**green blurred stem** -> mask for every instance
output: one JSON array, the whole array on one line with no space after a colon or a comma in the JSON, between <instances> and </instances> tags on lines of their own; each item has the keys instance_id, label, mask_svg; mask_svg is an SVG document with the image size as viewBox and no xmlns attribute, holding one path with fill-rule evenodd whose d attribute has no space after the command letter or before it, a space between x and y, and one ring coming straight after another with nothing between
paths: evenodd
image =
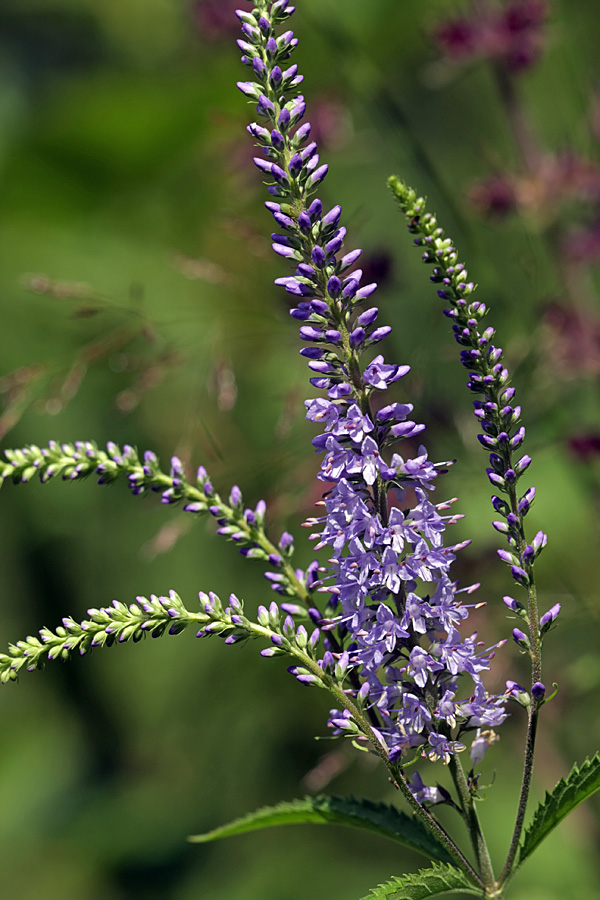
<instances>
[{"instance_id":1,"label":"green blurred stem","mask_svg":"<svg viewBox=\"0 0 600 900\"><path fill-rule=\"evenodd\" d=\"M492 67L501 102L519 154L521 164L527 173L535 173L539 165L541 154L538 142L516 90L513 77L501 62Z\"/></svg>"}]
</instances>

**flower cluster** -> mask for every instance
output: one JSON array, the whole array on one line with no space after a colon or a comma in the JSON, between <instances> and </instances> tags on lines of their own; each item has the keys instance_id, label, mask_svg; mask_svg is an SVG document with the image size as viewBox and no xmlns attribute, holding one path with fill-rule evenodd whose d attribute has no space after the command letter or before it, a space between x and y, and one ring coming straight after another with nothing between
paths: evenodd
<instances>
[{"instance_id":1,"label":"flower cluster","mask_svg":"<svg viewBox=\"0 0 600 900\"><path fill-rule=\"evenodd\" d=\"M299 336L310 345L300 351L314 374L309 382L327 396L306 401L307 417L324 429L312 442L323 457L319 478L329 486L323 502L325 514L306 523L316 530L317 548L331 547L330 567L321 570L320 591L330 596L323 609L312 608L311 615L326 634L321 667L347 672L350 692L368 712L373 729L393 760L414 748L429 758L447 761L463 746L458 739L466 729L496 726L506 717L500 698L488 696L480 678L493 653L483 648L474 635L464 638L458 629L469 614L450 575L450 566L462 545L444 545L445 527L456 518L445 514L450 504L432 502L429 496L441 466L431 463L423 446L414 459L387 452L396 441L417 436L425 427L411 420L412 404L373 402L375 396L400 380L410 367L388 364L380 354L365 365L361 356L391 332L389 327L377 326L378 308L359 308L376 290L376 284L362 285L362 271L354 267L362 251L345 252L339 205L326 212L314 193L328 172L310 138L311 124L301 123L307 106L298 90L303 78L288 61L298 42L291 30L278 35L276 30L295 10L283 0L260 0L252 12L236 11L242 23L242 62L252 70L252 80L237 85L256 105L258 120L247 127L263 154L254 161L266 178L272 199L265 204L281 231L272 235L274 251L295 263L295 274L276 279L297 301L290 314L302 323ZM333 710L329 721L336 733L356 733L351 710ZM459 677L466 673L473 683L466 697L460 693Z\"/></svg>"}]
</instances>

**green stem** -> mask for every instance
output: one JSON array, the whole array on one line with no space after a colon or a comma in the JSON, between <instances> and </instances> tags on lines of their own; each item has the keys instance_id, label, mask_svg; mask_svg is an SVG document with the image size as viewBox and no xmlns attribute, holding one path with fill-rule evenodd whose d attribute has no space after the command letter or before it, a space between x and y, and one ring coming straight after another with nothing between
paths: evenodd
<instances>
[{"instance_id":1,"label":"green stem","mask_svg":"<svg viewBox=\"0 0 600 900\"><path fill-rule=\"evenodd\" d=\"M305 667L314 673L340 704L346 708L387 769L392 783L403 795L413 811L428 829L440 842L452 857L459 868L479 887L485 890L486 886L479 875L434 816L416 800L409 787L405 777L399 768L390 761L387 749L375 733L368 720L337 683L330 679L324 680L323 671L317 662L299 650L292 650L293 655L300 659Z\"/></svg>"},{"instance_id":2,"label":"green stem","mask_svg":"<svg viewBox=\"0 0 600 900\"><path fill-rule=\"evenodd\" d=\"M454 754L450 759L449 768L459 797L462 815L466 825L481 874L482 879L487 888L494 888L495 880L491 859L471 792L469 790L465 773L458 755Z\"/></svg>"},{"instance_id":3,"label":"green stem","mask_svg":"<svg viewBox=\"0 0 600 900\"><path fill-rule=\"evenodd\" d=\"M533 700L529 712L522 785L517 810L517 814L511 842L506 860L499 879L499 885L504 885L512 873L524 822L530 788L533 769L534 755L539 710L539 706Z\"/></svg>"}]
</instances>

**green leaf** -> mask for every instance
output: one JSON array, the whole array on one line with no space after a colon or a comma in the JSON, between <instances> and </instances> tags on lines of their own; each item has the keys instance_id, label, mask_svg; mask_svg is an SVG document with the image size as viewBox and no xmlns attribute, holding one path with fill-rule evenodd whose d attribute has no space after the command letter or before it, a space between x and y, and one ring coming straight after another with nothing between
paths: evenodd
<instances>
[{"instance_id":1,"label":"green leaf","mask_svg":"<svg viewBox=\"0 0 600 900\"><path fill-rule=\"evenodd\" d=\"M390 881L373 889L363 900L424 900L431 897L437 897L450 892L460 893L478 897L484 897L482 890L469 881L465 875L458 869L451 866L435 865L431 868L421 870L417 873L394 878Z\"/></svg>"},{"instance_id":2,"label":"green leaf","mask_svg":"<svg viewBox=\"0 0 600 900\"><path fill-rule=\"evenodd\" d=\"M575 765L566 779L561 779L553 790L551 794L547 793L545 799L538 807L535 813L531 824L527 830L520 850L519 865L525 860L550 832L554 828L576 807L600 788L600 754L597 753L592 760L586 760L580 768Z\"/></svg>"},{"instance_id":3,"label":"green leaf","mask_svg":"<svg viewBox=\"0 0 600 900\"><path fill-rule=\"evenodd\" d=\"M189 837L190 842L202 843L274 826L311 823L320 824L331 824L365 829L391 839L427 856L445 862L451 859L444 847L428 832L418 819L401 812L389 805L351 798L327 797L322 796L305 798L279 804L274 807L266 807L207 833Z\"/></svg>"}]
</instances>

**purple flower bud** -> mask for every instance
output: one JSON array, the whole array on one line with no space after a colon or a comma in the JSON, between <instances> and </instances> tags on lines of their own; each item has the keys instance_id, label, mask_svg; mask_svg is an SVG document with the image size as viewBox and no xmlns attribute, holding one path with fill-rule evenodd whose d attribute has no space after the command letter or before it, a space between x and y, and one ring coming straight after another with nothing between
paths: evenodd
<instances>
[{"instance_id":1,"label":"purple flower bud","mask_svg":"<svg viewBox=\"0 0 600 900\"><path fill-rule=\"evenodd\" d=\"M242 495L239 486L233 486L230 493L229 501L231 506L235 508L241 506L242 502Z\"/></svg>"},{"instance_id":2,"label":"purple flower bud","mask_svg":"<svg viewBox=\"0 0 600 900\"><path fill-rule=\"evenodd\" d=\"M511 566L511 573L514 580L523 587L528 588L530 584L530 579L526 572L522 568L518 566Z\"/></svg>"},{"instance_id":3,"label":"purple flower bud","mask_svg":"<svg viewBox=\"0 0 600 900\"><path fill-rule=\"evenodd\" d=\"M494 469L487 468L486 471L489 480L494 486L499 487L504 487L505 483L504 479L499 475L492 470Z\"/></svg>"},{"instance_id":4,"label":"purple flower bud","mask_svg":"<svg viewBox=\"0 0 600 900\"><path fill-rule=\"evenodd\" d=\"M313 326L303 326L299 329L299 333L302 340L315 341L319 341L323 340L323 334L322 330Z\"/></svg>"},{"instance_id":5,"label":"purple flower bud","mask_svg":"<svg viewBox=\"0 0 600 900\"><path fill-rule=\"evenodd\" d=\"M503 597L503 601L510 610L517 612L523 608L521 604L511 597L507 595Z\"/></svg>"},{"instance_id":6,"label":"purple flower bud","mask_svg":"<svg viewBox=\"0 0 600 900\"><path fill-rule=\"evenodd\" d=\"M288 128L291 120L291 116L289 110L284 107L281 111L278 117L277 122L278 126L281 130L285 132Z\"/></svg>"},{"instance_id":7,"label":"purple flower bud","mask_svg":"<svg viewBox=\"0 0 600 900\"><path fill-rule=\"evenodd\" d=\"M509 525L505 522L493 521L492 526L499 532L506 535L509 531Z\"/></svg>"},{"instance_id":8,"label":"purple flower bud","mask_svg":"<svg viewBox=\"0 0 600 900\"><path fill-rule=\"evenodd\" d=\"M492 505L496 512L502 515L507 516L510 510L508 503L500 498L494 495L491 499Z\"/></svg>"},{"instance_id":9,"label":"purple flower bud","mask_svg":"<svg viewBox=\"0 0 600 900\"><path fill-rule=\"evenodd\" d=\"M287 231L294 232L296 228L297 223L290 217L278 212L274 212L273 217L277 223Z\"/></svg>"},{"instance_id":10,"label":"purple flower bud","mask_svg":"<svg viewBox=\"0 0 600 900\"><path fill-rule=\"evenodd\" d=\"M303 210L300 213L297 220L299 228L305 233L309 234L312 226L310 217L307 212Z\"/></svg>"},{"instance_id":11,"label":"purple flower bud","mask_svg":"<svg viewBox=\"0 0 600 900\"><path fill-rule=\"evenodd\" d=\"M341 214L341 206L337 205L330 212L325 215L322 220L322 225L324 228L333 227L337 227Z\"/></svg>"},{"instance_id":12,"label":"purple flower bud","mask_svg":"<svg viewBox=\"0 0 600 900\"><path fill-rule=\"evenodd\" d=\"M392 330L391 326L381 326L373 331L369 336L369 343L372 344L376 343L384 339L390 334Z\"/></svg>"},{"instance_id":13,"label":"purple flower bud","mask_svg":"<svg viewBox=\"0 0 600 900\"><path fill-rule=\"evenodd\" d=\"M254 57L252 61L252 65L255 72L260 78L264 76L267 70L266 65L260 57Z\"/></svg>"},{"instance_id":14,"label":"purple flower bud","mask_svg":"<svg viewBox=\"0 0 600 900\"><path fill-rule=\"evenodd\" d=\"M544 683L537 682L532 685L531 693L534 700L539 701L543 699L546 691Z\"/></svg>"},{"instance_id":15,"label":"purple flower bud","mask_svg":"<svg viewBox=\"0 0 600 900\"><path fill-rule=\"evenodd\" d=\"M561 608L561 604L557 603L547 612L540 618L540 633L545 634L556 619L557 618Z\"/></svg>"},{"instance_id":16,"label":"purple flower bud","mask_svg":"<svg viewBox=\"0 0 600 900\"><path fill-rule=\"evenodd\" d=\"M359 289L355 296L356 301L360 301L366 299L373 294L377 287L377 283L372 283Z\"/></svg>"},{"instance_id":17,"label":"purple flower bud","mask_svg":"<svg viewBox=\"0 0 600 900\"><path fill-rule=\"evenodd\" d=\"M258 102L257 113L263 115L267 115L274 112L275 110L274 104L262 93L258 98Z\"/></svg>"},{"instance_id":18,"label":"purple flower bud","mask_svg":"<svg viewBox=\"0 0 600 900\"><path fill-rule=\"evenodd\" d=\"M282 150L285 144L284 138L280 131L273 129L270 134L270 140L273 147L278 150Z\"/></svg>"},{"instance_id":19,"label":"purple flower bud","mask_svg":"<svg viewBox=\"0 0 600 900\"><path fill-rule=\"evenodd\" d=\"M310 133L311 129L310 123L305 123L298 128L294 135L293 140L295 145L298 146L304 142L308 137Z\"/></svg>"},{"instance_id":20,"label":"purple flower bud","mask_svg":"<svg viewBox=\"0 0 600 900\"><path fill-rule=\"evenodd\" d=\"M237 86L240 91L246 96L250 97L252 99L258 99L260 94L260 87L253 82L237 82Z\"/></svg>"},{"instance_id":21,"label":"purple flower bud","mask_svg":"<svg viewBox=\"0 0 600 900\"><path fill-rule=\"evenodd\" d=\"M521 426L510 441L511 449L517 449L522 443L525 437L525 428Z\"/></svg>"},{"instance_id":22,"label":"purple flower bud","mask_svg":"<svg viewBox=\"0 0 600 900\"><path fill-rule=\"evenodd\" d=\"M316 142L310 142L300 153L301 158L306 164L306 169L307 173L310 173L316 169L319 160L319 156L316 152L317 148Z\"/></svg>"},{"instance_id":23,"label":"purple flower bud","mask_svg":"<svg viewBox=\"0 0 600 900\"><path fill-rule=\"evenodd\" d=\"M515 467L515 471L519 476L528 468L532 461L528 455L524 455L518 462Z\"/></svg>"},{"instance_id":24,"label":"purple flower bud","mask_svg":"<svg viewBox=\"0 0 600 900\"><path fill-rule=\"evenodd\" d=\"M498 556L505 562L509 564L514 564L516 557L511 553L503 549L498 549L497 552Z\"/></svg>"},{"instance_id":25,"label":"purple flower bud","mask_svg":"<svg viewBox=\"0 0 600 900\"><path fill-rule=\"evenodd\" d=\"M322 211L322 205L321 201L317 197L310 205L308 209L308 214L310 218L312 223L316 222L320 218Z\"/></svg>"},{"instance_id":26,"label":"purple flower bud","mask_svg":"<svg viewBox=\"0 0 600 900\"><path fill-rule=\"evenodd\" d=\"M379 311L377 307L372 307L361 314L357 319L357 324L363 327L367 327L374 323L378 316Z\"/></svg>"},{"instance_id":27,"label":"purple flower bud","mask_svg":"<svg viewBox=\"0 0 600 900\"><path fill-rule=\"evenodd\" d=\"M342 245L346 233L346 229L342 227L337 232L333 238L325 245L325 251L327 255L333 255L338 252Z\"/></svg>"},{"instance_id":28,"label":"purple flower bud","mask_svg":"<svg viewBox=\"0 0 600 900\"><path fill-rule=\"evenodd\" d=\"M311 256L313 261L318 268L324 268L326 261L326 255L321 247L317 245L313 248Z\"/></svg>"},{"instance_id":29,"label":"purple flower bud","mask_svg":"<svg viewBox=\"0 0 600 900\"><path fill-rule=\"evenodd\" d=\"M339 296L341 289L341 282L337 276L332 276L328 282L327 289L330 296L335 299Z\"/></svg>"},{"instance_id":30,"label":"purple flower bud","mask_svg":"<svg viewBox=\"0 0 600 900\"><path fill-rule=\"evenodd\" d=\"M522 554L522 558L524 562L531 563L535 557L535 553L534 548L530 545L526 545L525 549L524 549Z\"/></svg>"},{"instance_id":31,"label":"purple flower bud","mask_svg":"<svg viewBox=\"0 0 600 900\"><path fill-rule=\"evenodd\" d=\"M529 649L530 644L528 636L523 633L522 631L517 628L514 628L512 633L514 641L523 649Z\"/></svg>"},{"instance_id":32,"label":"purple flower bud","mask_svg":"<svg viewBox=\"0 0 600 900\"><path fill-rule=\"evenodd\" d=\"M298 97L295 102L294 106L290 112L290 124L292 125L299 121L303 116L306 110L306 104Z\"/></svg>"},{"instance_id":33,"label":"purple flower bud","mask_svg":"<svg viewBox=\"0 0 600 900\"><path fill-rule=\"evenodd\" d=\"M298 70L298 66L295 64L287 68L283 73L283 77L286 81L290 81L296 78ZM303 76L299 76L301 77L295 81L296 84L303 80Z\"/></svg>"},{"instance_id":34,"label":"purple flower bud","mask_svg":"<svg viewBox=\"0 0 600 900\"><path fill-rule=\"evenodd\" d=\"M390 434L394 437L399 438L406 438L415 436L425 430L426 426L423 424L418 424L410 420L407 420L403 422L393 425L390 430Z\"/></svg>"},{"instance_id":35,"label":"purple flower bud","mask_svg":"<svg viewBox=\"0 0 600 900\"><path fill-rule=\"evenodd\" d=\"M294 543L294 539L292 535L287 532L284 532L281 537L278 545L281 551L284 552L293 550Z\"/></svg>"},{"instance_id":36,"label":"purple flower bud","mask_svg":"<svg viewBox=\"0 0 600 900\"><path fill-rule=\"evenodd\" d=\"M340 271L342 272L349 268L353 265L362 253L362 249L356 249L342 257L340 264Z\"/></svg>"},{"instance_id":37,"label":"purple flower bud","mask_svg":"<svg viewBox=\"0 0 600 900\"><path fill-rule=\"evenodd\" d=\"M529 509L530 509L535 497L535 488L532 487L528 489L519 502L518 506L518 510L521 515L524 516L528 513Z\"/></svg>"},{"instance_id":38,"label":"purple flower bud","mask_svg":"<svg viewBox=\"0 0 600 900\"><path fill-rule=\"evenodd\" d=\"M325 374L332 374L335 370L332 364L323 360L311 360L309 363L309 368L318 373ZM308 355L307 353L303 353L303 351L299 351L304 355Z\"/></svg>"},{"instance_id":39,"label":"purple flower bud","mask_svg":"<svg viewBox=\"0 0 600 900\"><path fill-rule=\"evenodd\" d=\"M299 258L299 253L292 248L281 243L273 243L272 247L275 253L285 258L290 258L295 259Z\"/></svg>"},{"instance_id":40,"label":"purple flower bud","mask_svg":"<svg viewBox=\"0 0 600 900\"><path fill-rule=\"evenodd\" d=\"M302 159L298 153L295 153L292 157L288 166L289 173L294 179L298 176L302 168Z\"/></svg>"},{"instance_id":41,"label":"purple flower bud","mask_svg":"<svg viewBox=\"0 0 600 900\"><path fill-rule=\"evenodd\" d=\"M361 326L352 331L349 337L350 342L351 346L355 348L359 346L364 340L366 336L365 330Z\"/></svg>"},{"instance_id":42,"label":"purple flower bud","mask_svg":"<svg viewBox=\"0 0 600 900\"><path fill-rule=\"evenodd\" d=\"M314 188L322 182L326 176L328 172L328 165L326 164L321 166L312 174L310 176L307 181L307 188L310 189Z\"/></svg>"}]
</instances>

